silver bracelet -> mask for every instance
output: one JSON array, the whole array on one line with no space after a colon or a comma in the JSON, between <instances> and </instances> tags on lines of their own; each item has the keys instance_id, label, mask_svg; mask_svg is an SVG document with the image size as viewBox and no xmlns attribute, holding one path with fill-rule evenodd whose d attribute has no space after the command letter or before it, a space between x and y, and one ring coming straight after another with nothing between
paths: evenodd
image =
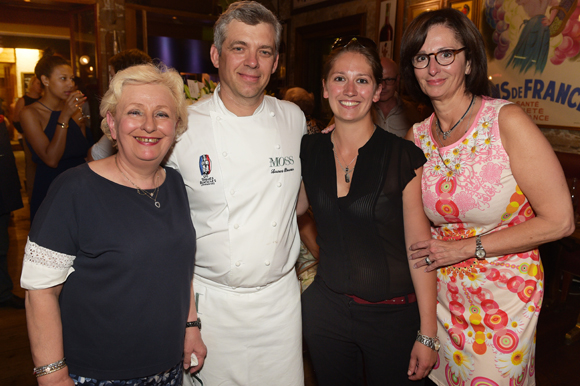
<instances>
[{"instance_id":1,"label":"silver bracelet","mask_svg":"<svg viewBox=\"0 0 580 386\"><path fill-rule=\"evenodd\" d=\"M62 359L56 362L44 366L36 367L34 368L33 373L37 378L57 371L62 369L67 366L65 360L65 358Z\"/></svg>"}]
</instances>

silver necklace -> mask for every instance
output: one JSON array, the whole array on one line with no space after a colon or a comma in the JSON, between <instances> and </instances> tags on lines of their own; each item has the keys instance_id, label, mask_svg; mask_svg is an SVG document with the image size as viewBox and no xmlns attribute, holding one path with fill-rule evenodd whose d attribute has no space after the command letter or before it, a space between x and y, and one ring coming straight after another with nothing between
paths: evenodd
<instances>
[{"instance_id":1,"label":"silver necklace","mask_svg":"<svg viewBox=\"0 0 580 386\"><path fill-rule=\"evenodd\" d=\"M150 193L140 188L127 177L120 168L118 162L117 157L117 153L115 156L115 162L117 167L119 171L124 177L124 178L134 186L139 194L148 197L154 201L154 203L155 207L160 208L161 204L157 201L157 197L159 192L159 185L155 188L153 192ZM159 179L159 175L157 170L156 172L156 176L157 180Z\"/></svg>"},{"instance_id":2,"label":"silver necklace","mask_svg":"<svg viewBox=\"0 0 580 386\"><path fill-rule=\"evenodd\" d=\"M335 158L338 162L340 167L343 171L345 174L345 182L350 184L351 180L349 174L350 173L354 170L354 166L352 169L349 169L350 165L357 159L358 155L358 153L345 167L340 160L340 156L336 151L334 147L333 146L333 150ZM340 149L339 149L337 144L333 142L334 146L335 145L340 153Z\"/></svg>"},{"instance_id":3,"label":"silver necklace","mask_svg":"<svg viewBox=\"0 0 580 386\"><path fill-rule=\"evenodd\" d=\"M473 105L475 100L475 96L473 93L472 98L470 104L468 108L463 115L451 129L446 132L444 132L441 128L440 123L438 117L436 117L436 123L438 131L440 132L443 137L443 140L446 140L447 138L457 126L461 123L468 113Z\"/></svg>"}]
</instances>

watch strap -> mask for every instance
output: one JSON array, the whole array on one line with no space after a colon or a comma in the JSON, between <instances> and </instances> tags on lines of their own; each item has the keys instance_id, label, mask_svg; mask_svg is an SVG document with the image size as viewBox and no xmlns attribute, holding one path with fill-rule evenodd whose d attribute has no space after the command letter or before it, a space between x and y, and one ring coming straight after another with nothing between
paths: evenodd
<instances>
[{"instance_id":1,"label":"watch strap","mask_svg":"<svg viewBox=\"0 0 580 386\"><path fill-rule=\"evenodd\" d=\"M58 125L63 129L67 129L69 125L67 124L69 123L64 123L59 122L55 123Z\"/></svg>"},{"instance_id":2,"label":"watch strap","mask_svg":"<svg viewBox=\"0 0 580 386\"><path fill-rule=\"evenodd\" d=\"M198 330L201 330L201 322L200 318L196 318L198 319L195 321L186 322L186 328L192 327L196 327L200 329Z\"/></svg>"}]
</instances>

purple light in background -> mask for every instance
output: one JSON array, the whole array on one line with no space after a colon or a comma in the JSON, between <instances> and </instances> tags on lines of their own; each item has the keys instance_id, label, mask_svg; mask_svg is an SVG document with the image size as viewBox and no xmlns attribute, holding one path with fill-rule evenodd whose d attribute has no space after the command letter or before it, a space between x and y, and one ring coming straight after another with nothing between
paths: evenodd
<instances>
[{"instance_id":1,"label":"purple light in background","mask_svg":"<svg viewBox=\"0 0 580 386\"><path fill-rule=\"evenodd\" d=\"M212 42L208 41L189 39L181 39L159 36L148 36L148 53L152 58L161 60L168 66L176 68L179 72L194 73L205 73L216 74L218 70L214 68L210 58L210 49Z\"/></svg>"},{"instance_id":2,"label":"purple light in background","mask_svg":"<svg viewBox=\"0 0 580 386\"><path fill-rule=\"evenodd\" d=\"M175 66L172 62L172 49L173 43L172 38L160 36L162 37L157 37L158 41L157 40L157 44L159 51L159 57L165 64L175 68Z\"/></svg>"},{"instance_id":3,"label":"purple light in background","mask_svg":"<svg viewBox=\"0 0 580 386\"><path fill-rule=\"evenodd\" d=\"M189 53L189 64L191 65L192 71L190 72L196 73L200 73L204 72L203 67L202 59L203 57L202 53L203 49L202 41L198 40L190 40L186 42L189 43L190 48Z\"/></svg>"}]
</instances>

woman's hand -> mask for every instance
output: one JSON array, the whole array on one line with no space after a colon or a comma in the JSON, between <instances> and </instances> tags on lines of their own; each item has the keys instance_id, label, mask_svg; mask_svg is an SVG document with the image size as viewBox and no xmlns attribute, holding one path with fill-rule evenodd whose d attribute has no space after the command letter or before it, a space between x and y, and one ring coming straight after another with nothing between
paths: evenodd
<instances>
[{"instance_id":1,"label":"woman's hand","mask_svg":"<svg viewBox=\"0 0 580 386\"><path fill-rule=\"evenodd\" d=\"M415 260L414 269L425 267L425 272L430 272L442 267L453 265L472 257L474 257L475 247L475 241L473 241L473 247L471 253L467 252L468 248L464 248L467 240L455 241L445 241L434 239L430 239L412 244L409 249L412 251L416 251L409 256L409 260ZM427 264L427 257L431 264Z\"/></svg>"},{"instance_id":2,"label":"woman's hand","mask_svg":"<svg viewBox=\"0 0 580 386\"><path fill-rule=\"evenodd\" d=\"M410 380L419 380L424 378L428 375L435 364L437 360L437 352L419 342L415 342L411 353L411 357L408 370L408 375Z\"/></svg>"},{"instance_id":3,"label":"woman's hand","mask_svg":"<svg viewBox=\"0 0 580 386\"><path fill-rule=\"evenodd\" d=\"M193 373L197 372L202 368L205 358L207 354L207 349L205 345L202 340L200 330L196 327L190 327L186 329L184 349L184 368L186 372ZM197 358L197 365L192 366L190 359L193 353Z\"/></svg>"},{"instance_id":4,"label":"woman's hand","mask_svg":"<svg viewBox=\"0 0 580 386\"><path fill-rule=\"evenodd\" d=\"M65 123L69 121L73 116L75 114L79 112L79 110L82 115L82 106L85 102L87 98L79 91L76 91L71 93L65 102L64 106L59 117L64 120L59 122Z\"/></svg>"}]
</instances>

